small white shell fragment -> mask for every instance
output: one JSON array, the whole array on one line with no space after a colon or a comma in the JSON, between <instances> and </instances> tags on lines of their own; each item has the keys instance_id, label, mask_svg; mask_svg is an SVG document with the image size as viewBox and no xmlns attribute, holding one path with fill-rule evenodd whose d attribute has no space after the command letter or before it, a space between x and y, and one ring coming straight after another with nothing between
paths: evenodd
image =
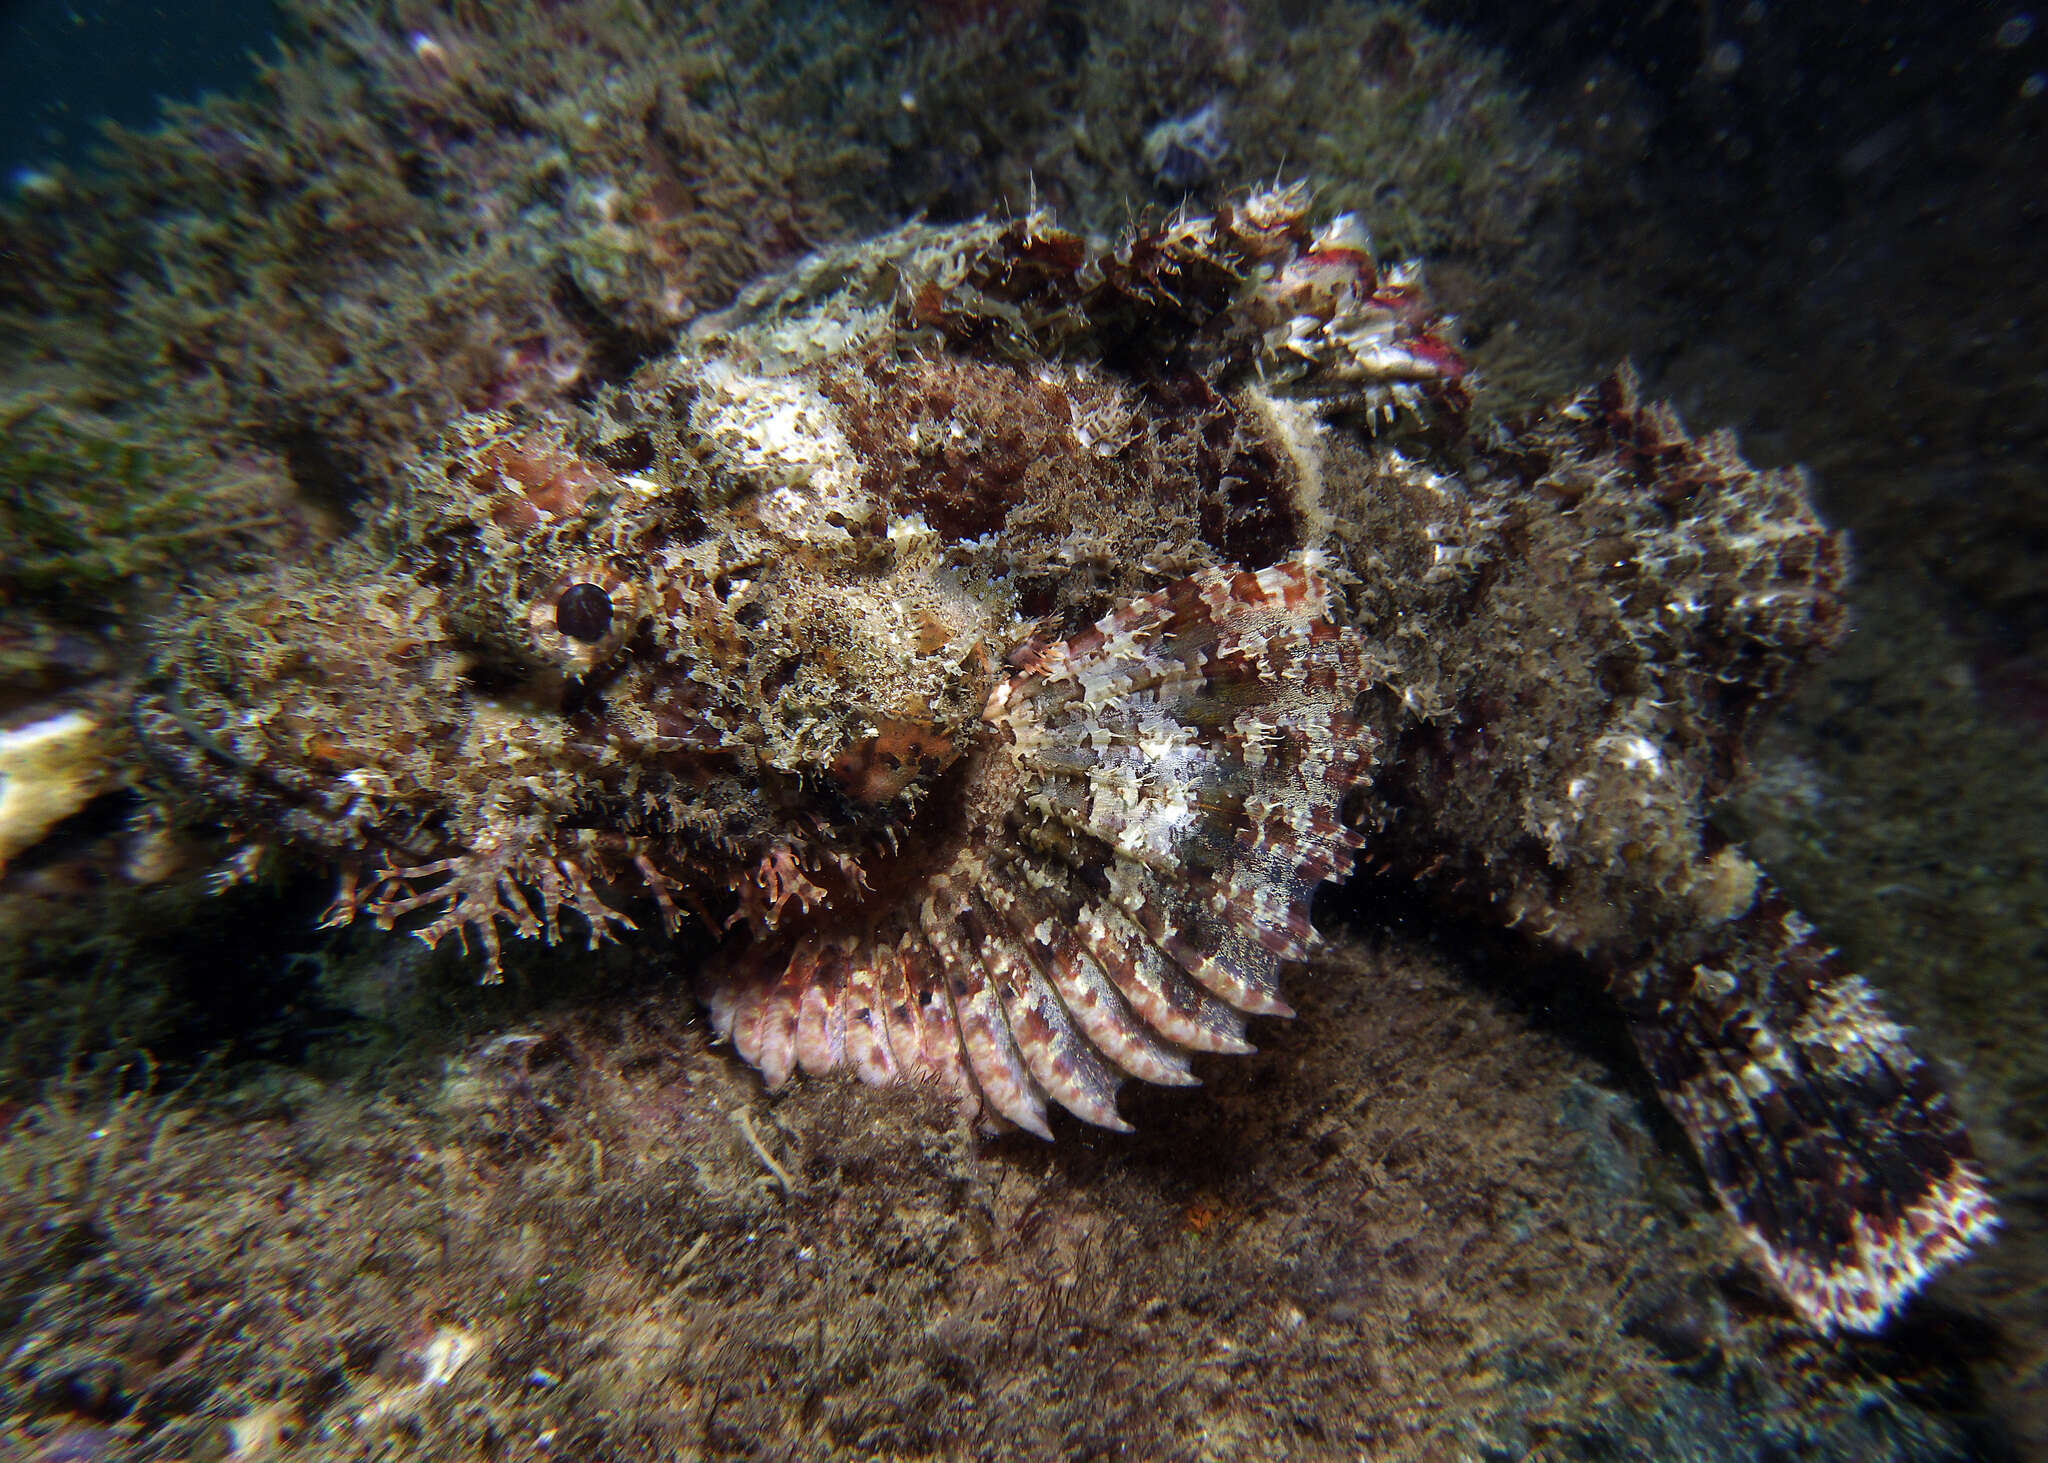
<instances>
[{"instance_id":1,"label":"small white shell fragment","mask_svg":"<svg viewBox=\"0 0 2048 1463\"><path fill-rule=\"evenodd\" d=\"M0 732L0 869L45 837L59 822L77 812L109 785L112 774L100 722L74 710Z\"/></svg>"}]
</instances>

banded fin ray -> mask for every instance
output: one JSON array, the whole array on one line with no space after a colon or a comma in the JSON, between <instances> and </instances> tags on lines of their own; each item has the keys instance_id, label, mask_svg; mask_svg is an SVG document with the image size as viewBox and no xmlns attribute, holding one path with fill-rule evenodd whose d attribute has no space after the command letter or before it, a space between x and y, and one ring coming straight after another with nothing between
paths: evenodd
<instances>
[{"instance_id":1,"label":"banded fin ray","mask_svg":"<svg viewBox=\"0 0 2048 1463\"><path fill-rule=\"evenodd\" d=\"M1341 821L1339 801L1374 768L1375 745L1349 709L1374 668L1355 635L1332 626L1321 559L1311 551L1262 570L1210 569L1120 607L1077 636L1037 648L991 695L984 716L989 739L959 792L965 816L911 877L875 881L890 892L785 940L768 940L711 966L704 981L715 1028L777 1088L795 1072L849 1069L874 1086L923 1081L952 1092L964 1106L1047 1137L1049 1103L1101 1127L1124 1128L1113 1098L1123 1078L1189 1084L1188 1051L1246 1052L1245 1014L1291 1015L1280 993L1280 967L1316 948L1308 903L1319 882L1347 875L1363 838Z\"/></svg>"}]
</instances>

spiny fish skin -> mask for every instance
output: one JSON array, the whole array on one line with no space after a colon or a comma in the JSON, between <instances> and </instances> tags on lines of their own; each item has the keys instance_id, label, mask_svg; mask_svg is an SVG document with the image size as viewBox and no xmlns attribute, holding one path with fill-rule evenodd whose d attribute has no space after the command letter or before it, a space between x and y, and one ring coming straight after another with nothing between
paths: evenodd
<instances>
[{"instance_id":1,"label":"spiny fish skin","mask_svg":"<svg viewBox=\"0 0 2048 1463\"><path fill-rule=\"evenodd\" d=\"M819 256L750 290L671 353L576 411L487 413L454 422L348 538L320 557L215 589L165 619L135 719L180 812L327 858L343 871L334 913L472 943L495 974L505 936L610 938L657 914L693 967L716 1029L776 1087L798 1071L940 1084L977 1116L1050 1136L1049 1106L1112 1128L1122 1079L1190 1083L1188 1052L1247 1052L1246 1015L1288 1015L1279 977L1316 950L1310 895L1365 861L1598 965L1717 1192L1791 1302L1817 1326L1868 1329L1996 1222L1947 1098L1866 989L1702 815L1738 773L1751 721L1843 635L1844 544L1818 521L1801 473L1752 470L1726 434L1693 439L1624 372L1516 429L1471 429L1469 374L1411 267L1377 262L1354 219L1312 230L1305 191L1285 188L1100 248L1039 216L948 228L919 226Z\"/></svg>"}]
</instances>

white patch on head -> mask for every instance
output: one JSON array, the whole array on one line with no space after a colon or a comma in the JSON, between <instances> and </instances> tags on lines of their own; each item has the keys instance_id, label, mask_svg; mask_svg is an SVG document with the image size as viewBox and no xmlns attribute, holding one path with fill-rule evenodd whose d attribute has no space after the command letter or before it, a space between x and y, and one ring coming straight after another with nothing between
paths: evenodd
<instances>
[{"instance_id":1,"label":"white patch on head","mask_svg":"<svg viewBox=\"0 0 2048 1463\"><path fill-rule=\"evenodd\" d=\"M694 425L721 449L728 463L759 489L752 508L765 530L787 539L815 542L851 542L849 526L875 517L879 507L847 465L857 460L840 427L834 406L810 384L796 377L756 375L715 360L706 363L698 380L700 392L694 407Z\"/></svg>"}]
</instances>

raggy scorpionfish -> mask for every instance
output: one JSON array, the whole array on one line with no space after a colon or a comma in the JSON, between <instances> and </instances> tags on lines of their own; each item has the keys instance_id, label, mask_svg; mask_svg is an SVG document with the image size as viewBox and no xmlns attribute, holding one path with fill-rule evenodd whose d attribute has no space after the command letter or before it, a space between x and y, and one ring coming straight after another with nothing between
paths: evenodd
<instances>
[{"instance_id":1,"label":"raggy scorpionfish","mask_svg":"<svg viewBox=\"0 0 2048 1463\"><path fill-rule=\"evenodd\" d=\"M650 914L710 931L690 952L715 1028L777 1088L797 1070L941 1085L981 1117L1049 1136L1048 1104L1114 1129L1119 1082L1191 1083L1190 1052L1247 1052L1245 1016L1288 1014L1277 977L1315 949L1309 897L1366 855L1447 901L1585 957L1604 978L1713 1186L1790 1302L1815 1326L1869 1329L1996 1222L1950 1101L1872 996L1703 813L1738 773L1749 723L1843 634L1844 546L1817 520L1800 474L1749 468L1726 435L1693 440L1624 373L1516 430L1467 431L1467 372L1408 269L1376 263L1353 220L1313 231L1297 188L1099 248L1037 216L958 227L912 226L773 278L587 409L466 418L324 559L258 576L164 627L136 723L169 784L252 842L310 849L344 870L336 912L473 942L495 972L506 933L554 940L579 921L594 942Z\"/></svg>"}]
</instances>

